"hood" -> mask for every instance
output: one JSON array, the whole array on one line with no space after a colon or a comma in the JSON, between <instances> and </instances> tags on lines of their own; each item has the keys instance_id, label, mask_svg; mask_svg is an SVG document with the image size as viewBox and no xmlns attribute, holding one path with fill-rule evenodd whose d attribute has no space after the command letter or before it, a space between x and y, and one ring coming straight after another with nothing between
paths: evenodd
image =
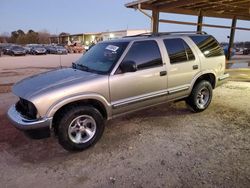
<instances>
[{"instance_id":1,"label":"hood","mask_svg":"<svg viewBox=\"0 0 250 188\"><path fill-rule=\"evenodd\" d=\"M79 83L82 83L88 80L91 80L101 76L101 75L74 69L70 68L64 68L66 69L61 69L47 72L33 76L27 78L18 82L13 86L12 90L15 95L28 100L34 96L56 89L67 86Z\"/></svg>"},{"instance_id":2,"label":"hood","mask_svg":"<svg viewBox=\"0 0 250 188\"><path fill-rule=\"evenodd\" d=\"M25 49L14 49L11 51L16 52L25 52Z\"/></svg>"}]
</instances>

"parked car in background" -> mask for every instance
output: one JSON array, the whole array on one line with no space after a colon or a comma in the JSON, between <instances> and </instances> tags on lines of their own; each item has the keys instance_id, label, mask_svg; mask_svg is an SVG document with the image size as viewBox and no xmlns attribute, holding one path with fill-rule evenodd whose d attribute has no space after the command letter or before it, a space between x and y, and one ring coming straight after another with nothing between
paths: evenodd
<instances>
[{"instance_id":1,"label":"parked car in background","mask_svg":"<svg viewBox=\"0 0 250 188\"><path fill-rule=\"evenodd\" d=\"M0 56L2 56L3 52L3 46L4 45L0 44Z\"/></svg>"},{"instance_id":2,"label":"parked car in background","mask_svg":"<svg viewBox=\"0 0 250 188\"><path fill-rule=\"evenodd\" d=\"M47 54L47 49L46 51L45 47L41 46L37 45L39 46L33 46L30 51L30 54L37 55L43 55Z\"/></svg>"},{"instance_id":3,"label":"parked car in background","mask_svg":"<svg viewBox=\"0 0 250 188\"><path fill-rule=\"evenodd\" d=\"M62 46L56 46L55 49L56 47L57 54L67 54L68 52L66 48Z\"/></svg>"},{"instance_id":4,"label":"parked car in background","mask_svg":"<svg viewBox=\"0 0 250 188\"><path fill-rule=\"evenodd\" d=\"M227 58L228 54L228 45L223 45L225 46L222 46L224 53ZM236 49L234 48L232 48L231 57L235 55Z\"/></svg>"},{"instance_id":5,"label":"parked car in background","mask_svg":"<svg viewBox=\"0 0 250 188\"><path fill-rule=\"evenodd\" d=\"M24 46L25 49L27 54L30 54L31 52L32 47L36 46L36 44L28 44Z\"/></svg>"},{"instance_id":6,"label":"parked car in background","mask_svg":"<svg viewBox=\"0 0 250 188\"><path fill-rule=\"evenodd\" d=\"M8 55L15 56L22 55L26 55L26 51L25 48L24 48L20 46L14 46L10 47L10 48L7 52L6 54Z\"/></svg>"},{"instance_id":7,"label":"parked car in background","mask_svg":"<svg viewBox=\"0 0 250 188\"><path fill-rule=\"evenodd\" d=\"M1 43L0 44L0 56L4 55L3 54L3 48L5 44Z\"/></svg>"},{"instance_id":8,"label":"parked car in background","mask_svg":"<svg viewBox=\"0 0 250 188\"><path fill-rule=\"evenodd\" d=\"M46 50L47 55L48 54L52 54L54 50L54 46L52 45L45 45L44 47Z\"/></svg>"},{"instance_id":9,"label":"parked car in background","mask_svg":"<svg viewBox=\"0 0 250 188\"><path fill-rule=\"evenodd\" d=\"M46 46L47 53L50 54L67 54L68 53L67 49L61 46L48 46L47 48Z\"/></svg>"},{"instance_id":10,"label":"parked car in background","mask_svg":"<svg viewBox=\"0 0 250 188\"><path fill-rule=\"evenodd\" d=\"M244 48L243 51L243 55L249 55L250 53L250 48Z\"/></svg>"},{"instance_id":11,"label":"parked car in background","mask_svg":"<svg viewBox=\"0 0 250 188\"><path fill-rule=\"evenodd\" d=\"M14 44L7 44L2 47L3 54L8 54L10 49L13 45Z\"/></svg>"},{"instance_id":12,"label":"parked car in background","mask_svg":"<svg viewBox=\"0 0 250 188\"><path fill-rule=\"evenodd\" d=\"M243 55L243 48L235 48L235 54L238 55Z\"/></svg>"}]
</instances>

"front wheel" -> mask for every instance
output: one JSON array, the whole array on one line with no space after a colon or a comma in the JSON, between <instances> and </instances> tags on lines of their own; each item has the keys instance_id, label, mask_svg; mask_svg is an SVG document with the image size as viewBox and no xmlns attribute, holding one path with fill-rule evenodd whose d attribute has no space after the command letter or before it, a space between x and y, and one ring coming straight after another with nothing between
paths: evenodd
<instances>
[{"instance_id":1,"label":"front wheel","mask_svg":"<svg viewBox=\"0 0 250 188\"><path fill-rule=\"evenodd\" d=\"M80 151L84 150L93 145L99 140L103 133L105 125L103 116L101 114L96 108L89 106L74 106L67 109L61 114L62 116L59 122L58 127L58 137L60 145L65 149L69 151Z\"/></svg>"},{"instance_id":2,"label":"front wheel","mask_svg":"<svg viewBox=\"0 0 250 188\"><path fill-rule=\"evenodd\" d=\"M195 112L201 112L205 110L209 105L211 102L213 93L213 89L210 82L204 80L202 81L201 81L197 84L194 87L190 95L186 100L187 105Z\"/></svg>"}]
</instances>

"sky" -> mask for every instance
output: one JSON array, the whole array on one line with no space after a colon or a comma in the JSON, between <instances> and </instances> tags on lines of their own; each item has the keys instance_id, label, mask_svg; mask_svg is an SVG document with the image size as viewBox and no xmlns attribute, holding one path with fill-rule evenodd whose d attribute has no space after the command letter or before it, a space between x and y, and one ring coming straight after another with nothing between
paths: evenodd
<instances>
[{"instance_id":1,"label":"sky","mask_svg":"<svg viewBox=\"0 0 250 188\"><path fill-rule=\"evenodd\" d=\"M0 34L7 33L20 29L24 30L26 32L30 29L37 31L47 30L49 32L53 34L58 34L62 32L67 32L72 34L76 33L93 32L111 31L127 29L150 29L150 19L138 11L126 8L124 4L133 1L131 0L61 0L44 0L40 1L34 0L1 0L0 5ZM230 30L204 27L203 30L210 34L214 35L220 42L228 42L227 36L230 35ZM160 31L164 32L171 31L192 31L197 28L193 26L170 24L161 23L160 26ZM170 19L184 21L196 22L198 17L192 16L161 13L160 18ZM204 23L230 26L232 22L228 19L221 19L204 17ZM235 41L250 41L250 31L236 31ZM250 28L250 21L240 21L236 22L238 27L245 27Z\"/></svg>"}]
</instances>

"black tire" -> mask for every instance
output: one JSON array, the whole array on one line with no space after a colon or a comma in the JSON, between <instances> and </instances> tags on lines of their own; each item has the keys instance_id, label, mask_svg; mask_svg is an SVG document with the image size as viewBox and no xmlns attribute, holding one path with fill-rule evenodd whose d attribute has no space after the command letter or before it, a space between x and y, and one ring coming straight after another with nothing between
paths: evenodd
<instances>
[{"instance_id":1,"label":"black tire","mask_svg":"<svg viewBox=\"0 0 250 188\"><path fill-rule=\"evenodd\" d=\"M210 82L206 81L207 80L202 80L194 86L190 95L186 100L186 104L195 112L201 112L205 110L209 105L211 102L213 94L213 89Z\"/></svg>"},{"instance_id":2,"label":"black tire","mask_svg":"<svg viewBox=\"0 0 250 188\"><path fill-rule=\"evenodd\" d=\"M69 151L81 151L86 149L95 144L101 137L104 131L105 125L104 119L100 112L95 108L91 106L73 106L68 108L61 113L62 118L59 118L58 125L58 140L60 145L65 149ZM75 143L72 139L73 135L69 133L70 125L72 128L72 123L74 122L76 118L80 118L80 116L87 116L92 118L95 122L95 134L94 132L91 138L91 139L83 143ZM80 136L82 140L82 133L80 130L76 130L79 131L74 133L77 134L80 132L81 136ZM86 129L85 125L84 126Z\"/></svg>"}]
</instances>

